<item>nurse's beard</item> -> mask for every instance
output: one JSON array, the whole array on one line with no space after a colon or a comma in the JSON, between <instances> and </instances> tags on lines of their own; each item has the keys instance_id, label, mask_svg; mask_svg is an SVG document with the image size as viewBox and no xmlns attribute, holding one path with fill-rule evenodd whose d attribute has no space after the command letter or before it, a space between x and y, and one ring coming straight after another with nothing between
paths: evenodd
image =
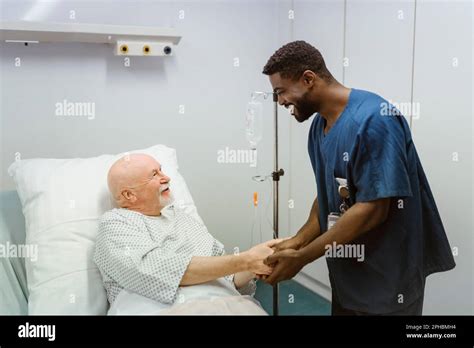
<instances>
[{"instance_id":1,"label":"nurse's beard","mask_svg":"<svg viewBox=\"0 0 474 348\"><path fill-rule=\"evenodd\" d=\"M310 102L308 97L308 93L307 91L295 105L297 114L295 115L295 119L299 122L301 123L305 121L311 117L316 111L314 111L314 107L313 103Z\"/></svg>"}]
</instances>

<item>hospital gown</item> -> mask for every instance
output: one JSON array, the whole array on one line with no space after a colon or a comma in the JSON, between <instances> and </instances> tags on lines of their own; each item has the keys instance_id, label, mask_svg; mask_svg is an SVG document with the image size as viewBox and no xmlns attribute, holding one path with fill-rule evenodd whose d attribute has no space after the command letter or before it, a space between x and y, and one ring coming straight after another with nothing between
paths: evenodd
<instances>
[{"instance_id":1,"label":"hospital gown","mask_svg":"<svg viewBox=\"0 0 474 348\"><path fill-rule=\"evenodd\" d=\"M165 304L171 304L175 302L180 292L179 284L193 256L220 256L226 254L223 245L209 233L203 224L173 205L169 205L163 209L160 217L152 217L127 209L114 209L105 213L100 220L94 260L101 273L109 302L112 304L120 292L125 288L138 294ZM245 286L237 290L244 295L254 295L256 287L253 279ZM222 278L235 288L233 282L233 274Z\"/></svg>"}]
</instances>

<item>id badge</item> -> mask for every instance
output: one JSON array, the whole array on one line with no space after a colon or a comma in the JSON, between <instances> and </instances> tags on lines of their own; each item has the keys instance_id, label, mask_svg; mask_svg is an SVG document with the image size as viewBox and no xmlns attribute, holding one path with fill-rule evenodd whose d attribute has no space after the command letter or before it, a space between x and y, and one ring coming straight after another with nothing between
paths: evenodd
<instances>
[{"instance_id":1,"label":"id badge","mask_svg":"<svg viewBox=\"0 0 474 348\"><path fill-rule=\"evenodd\" d=\"M328 215L327 226L328 231L329 229L334 226L341 216L341 214L340 213L332 212Z\"/></svg>"}]
</instances>

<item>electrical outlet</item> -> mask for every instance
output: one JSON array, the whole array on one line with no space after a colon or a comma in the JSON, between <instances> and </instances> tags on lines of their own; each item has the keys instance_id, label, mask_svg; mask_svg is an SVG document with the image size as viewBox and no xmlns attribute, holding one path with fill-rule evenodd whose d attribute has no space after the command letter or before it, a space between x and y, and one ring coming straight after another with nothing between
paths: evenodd
<instances>
[{"instance_id":1,"label":"electrical outlet","mask_svg":"<svg viewBox=\"0 0 474 348\"><path fill-rule=\"evenodd\" d=\"M124 41L118 41L115 45L114 54L124 56L169 56L173 55L174 45L169 42L152 42Z\"/></svg>"}]
</instances>

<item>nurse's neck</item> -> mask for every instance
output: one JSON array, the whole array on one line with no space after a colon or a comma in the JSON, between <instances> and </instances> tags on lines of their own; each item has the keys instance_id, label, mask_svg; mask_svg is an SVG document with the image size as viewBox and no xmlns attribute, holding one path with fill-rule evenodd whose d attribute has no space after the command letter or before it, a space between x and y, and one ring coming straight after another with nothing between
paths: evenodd
<instances>
[{"instance_id":1,"label":"nurse's neck","mask_svg":"<svg viewBox=\"0 0 474 348\"><path fill-rule=\"evenodd\" d=\"M325 127L324 131L326 135L329 131L343 112L349 100L351 89L344 86L335 80L333 83L327 85L327 87L321 91L321 93L318 98L322 101L319 106L318 114L325 119Z\"/></svg>"}]
</instances>

